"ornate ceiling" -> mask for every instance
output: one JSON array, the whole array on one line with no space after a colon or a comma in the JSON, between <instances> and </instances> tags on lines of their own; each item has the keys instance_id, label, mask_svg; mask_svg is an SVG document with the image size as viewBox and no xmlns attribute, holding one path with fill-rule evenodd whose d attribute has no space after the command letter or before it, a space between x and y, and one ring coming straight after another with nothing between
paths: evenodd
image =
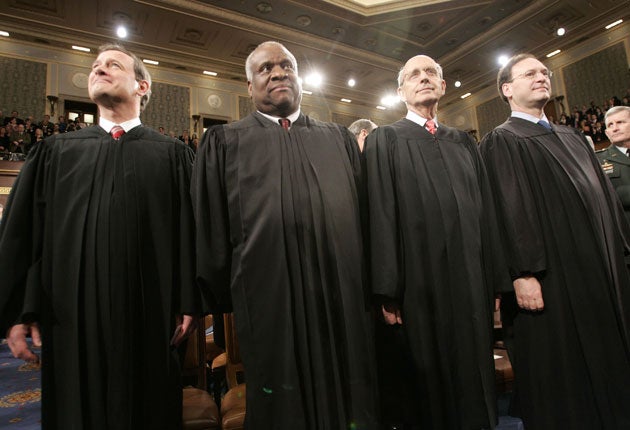
<instances>
[{"instance_id":1,"label":"ornate ceiling","mask_svg":"<svg viewBox=\"0 0 630 430\"><path fill-rule=\"evenodd\" d=\"M432 56L443 66L447 83L447 94L440 104L456 103L462 94L493 85L498 67L497 55L528 51L540 57L556 49L564 50L604 31L605 25L619 18L630 19L630 0L568 1L526 0L261 0L0 0L0 30L11 32L11 37L30 43L68 49L72 43L95 49L101 44L117 39L114 29L121 24L128 25L129 35L124 44L141 57L160 61L159 66L194 73L210 70L217 72L219 78L245 82L244 60L254 46L265 40L277 40L283 43L297 56L301 76L317 70L325 76L320 90L326 97L337 100L343 97L367 106L376 106L384 95L395 92L397 71L408 57L422 53ZM562 38L555 35L557 26L564 26L568 31ZM349 77L357 81L355 88L347 87ZM453 86L455 79L462 82L460 89Z\"/></svg>"}]
</instances>

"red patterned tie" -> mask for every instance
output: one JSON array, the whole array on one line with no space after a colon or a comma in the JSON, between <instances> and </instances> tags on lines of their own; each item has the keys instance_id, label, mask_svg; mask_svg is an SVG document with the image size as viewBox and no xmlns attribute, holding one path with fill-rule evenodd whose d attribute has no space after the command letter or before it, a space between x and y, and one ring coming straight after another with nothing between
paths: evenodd
<instances>
[{"instance_id":1,"label":"red patterned tie","mask_svg":"<svg viewBox=\"0 0 630 430\"><path fill-rule=\"evenodd\" d=\"M436 131L436 127L435 122L431 119L429 120L427 120L425 124L425 127L428 131L430 133L433 135L434 135Z\"/></svg>"},{"instance_id":2,"label":"red patterned tie","mask_svg":"<svg viewBox=\"0 0 630 430\"><path fill-rule=\"evenodd\" d=\"M284 129L288 131L289 129L290 124L290 120L286 118L282 118L278 120L280 124Z\"/></svg>"},{"instance_id":3,"label":"red patterned tie","mask_svg":"<svg viewBox=\"0 0 630 430\"><path fill-rule=\"evenodd\" d=\"M119 125L115 125L110 131L110 133L115 140L117 140L125 133L124 129L120 126Z\"/></svg>"}]
</instances>

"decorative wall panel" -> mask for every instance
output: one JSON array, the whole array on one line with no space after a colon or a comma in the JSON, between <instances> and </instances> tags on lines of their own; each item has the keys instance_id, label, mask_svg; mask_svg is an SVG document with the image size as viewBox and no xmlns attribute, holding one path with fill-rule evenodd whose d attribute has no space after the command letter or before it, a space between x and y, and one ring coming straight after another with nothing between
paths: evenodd
<instances>
[{"instance_id":1,"label":"decorative wall panel","mask_svg":"<svg viewBox=\"0 0 630 430\"><path fill-rule=\"evenodd\" d=\"M157 130L160 126L164 127L166 131L174 131L177 136L181 135L184 129L190 129L191 125L190 100L190 88L156 82L153 82L151 99L144 112L141 113L141 118L144 125L151 127Z\"/></svg>"},{"instance_id":2,"label":"decorative wall panel","mask_svg":"<svg viewBox=\"0 0 630 430\"><path fill-rule=\"evenodd\" d=\"M498 96L476 107L476 113L479 126L479 130L478 137L481 139L485 134L504 122L510 115L510 109L508 104L505 102Z\"/></svg>"},{"instance_id":3,"label":"decorative wall panel","mask_svg":"<svg viewBox=\"0 0 630 430\"><path fill-rule=\"evenodd\" d=\"M24 119L29 116L33 116L36 123L41 121L46 110L46 84L47 64L43 63L0 56L0 110L2 110L4 116L10 116L11 111L17 110L20 118Z\"/></svg>"},{"instance_id":4,"label":"decorative wall panel","mask_svg":"<svg viewBox=\"0 0 630 430\"><path fill-rule=\"evenodd\" d=\"M243 119L244 118L252 112L256 110L250 97L239 96L238 100L239 108L239 119Z\"/></svg>"},{"instance_id":5,"label":"decorative wall panel","mask_svg":"<svg viewBox=\"0 0 630 430\"><path fill-rule=\"evenodd\" d=\"M568 107L572 112L574 106L589 105L592 100L596 106L602 106L604 102L614 96L621 98L625 95L627 89L630 85L630 72L628 68L628 61L623 42L620 42L601 51L567 66L562 71L567 94L565 96L568 101Z\"/></svg>"}]
</instances>

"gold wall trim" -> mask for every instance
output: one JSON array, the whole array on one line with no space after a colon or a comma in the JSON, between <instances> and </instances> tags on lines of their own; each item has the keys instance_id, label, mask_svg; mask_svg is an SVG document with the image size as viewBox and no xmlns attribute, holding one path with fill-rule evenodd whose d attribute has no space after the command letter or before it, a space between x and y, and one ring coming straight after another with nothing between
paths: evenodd
<instances>
[{"instance_id":1,"label":"gold wall trim","mask_svg":"<svg viewBox=\"0 0 630 430\"><path fill-rule=\"evenodd\" d=\"M0 187L0 195L9 195L11 190L11 187Z\"/></svg>"}]
</instances>

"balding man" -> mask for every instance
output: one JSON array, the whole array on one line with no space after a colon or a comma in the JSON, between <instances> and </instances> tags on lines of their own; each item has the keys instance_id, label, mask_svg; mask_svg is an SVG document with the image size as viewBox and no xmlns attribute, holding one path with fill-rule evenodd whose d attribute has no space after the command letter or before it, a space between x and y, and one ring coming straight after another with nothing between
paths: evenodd
<instances>
[{"instance_id":1,"label":"balding man","mask_svg":"<svg viewBox=\"0 0 630 430\"><path fill-rule=\"evenodd\" d=\"M441 68L430 56L418 55L408 60L398 75L398 94L409 109L405 118L393 124L379 127L368 136L364 153L366 158L369 206L372 288L382 306L383 319L389 324L401 324L409 344L409 355L414 369L407 377L415 386L413 425L428 429L454 430L491 428L497 421L492 344L493 289L505 279L497 271L499 258L496 254L492 200L484 168L475 142L469 134L437 122L437 107L446 87Z\"/></svg>"}]
</instances>

